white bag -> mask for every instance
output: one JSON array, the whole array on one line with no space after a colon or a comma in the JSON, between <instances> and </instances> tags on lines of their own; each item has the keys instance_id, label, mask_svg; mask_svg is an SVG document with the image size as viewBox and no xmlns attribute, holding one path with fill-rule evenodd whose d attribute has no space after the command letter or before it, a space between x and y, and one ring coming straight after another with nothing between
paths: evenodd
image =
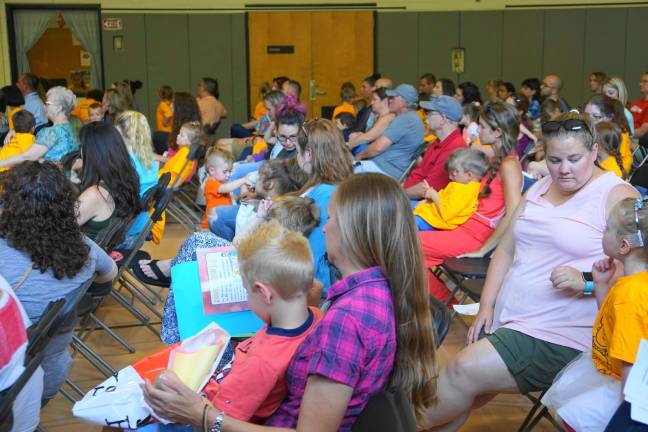
<instances>
[{"instance_id":1,"label":"white bag","mask_svg":"<svg viewBox=\"0 0 648 432\"><path fill-rule=\"evenodd\" d=\"M132 366L127 366L119 371L116 375L107 379L98 386L91 390L79 401L73 405L73 415L91 423L122 428L134 429L151 415L151 411L145 403L140 385L145 383Z\"/></svg>"}]
</instances>

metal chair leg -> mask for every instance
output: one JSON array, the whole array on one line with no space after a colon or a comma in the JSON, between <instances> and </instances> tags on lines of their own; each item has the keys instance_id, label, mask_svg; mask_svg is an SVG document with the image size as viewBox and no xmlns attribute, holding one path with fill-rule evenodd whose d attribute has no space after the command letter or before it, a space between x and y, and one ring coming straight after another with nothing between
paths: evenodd
<instances>
[{"instance_id":1,"label":"metal chair leg","mask_svg":"<svg viewBox=\"0 0 648 432\"><path fill-rule=\"evenodd\" d=\"M75 335L73 335L73 343L79 348L77 351L96 368L96 369L107 377L111 376L117 372L109 363L93 350L83 341Z\"/></svg>"},{"instance_id":2,"label":"metal chair leg","mask_svg":"<svg viewBox=\"0 0 648 432\"><path fill-rule=\"evenodd\" d=\"M93 313L89 314L93 320L105 331L114 339L119 343L127 350L131 353L135 353L135 349L126 341L122 337L115 333L115 332Z\"/></svg>"}]
</instances>

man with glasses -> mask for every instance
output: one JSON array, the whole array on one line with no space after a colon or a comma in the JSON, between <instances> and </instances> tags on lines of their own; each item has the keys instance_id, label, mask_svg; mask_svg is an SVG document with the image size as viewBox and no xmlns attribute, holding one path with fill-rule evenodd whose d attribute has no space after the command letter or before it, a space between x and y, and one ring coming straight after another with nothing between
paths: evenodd
<instances>
[{"instance_id":1,"label":"man with glasses","mask_svg":"<svg viewBox=\"0 0 648 432\"><path fill-rule=\"evenodd\" d=\"M643 74L643 75L639 84L640 91L643 97L642 98L631 103L629 109L633 116L635 131L635 137L640 138L644 136L648 130L648 72Z\"/></svg>"},{"instance_id":2,"label":"man with glasses","mask_svg":"<svg viewBox=\"0 0 648 432\"><path fill-rule=\"evenodd\" d=\"M457 149L466 147L466 143L462 137L458 124L464 114L460 104L455 98L444 95L434 98L430 101L421 101L420 106L426 111L427 123L430 129L438 137L427 150L421 164L415 168L404 183L405 193L412 199L422 199L427 189L431 187L437 190L443 189L448 183L449 179L445 164L450 154Z\"/></svg>"},{"instance_id":3,"label":"man with glasses","mask_svg":"<svg viewBox=\"0 0 648 432\"><path fill-rule=\"evenodd\" d=\"M390 176L396 179L400 178L410 164L419 148L423 144L424 134L423 125L416 111L418 96L416 89L410 84L401 84L393 90L387 90L386 94L389 99L389 110L396 115L382 135L371 143L355 157L357 161L362 161L357 164L355 172L379 172Z\"/></svg>"},{"instance_id":4,"label":"man with glasses","mask_svg":"<svg viewBox=\"0 0 648 432\"><path fill-rule=\"evenodd\" d=\"M560 92L563 84L561 79L558 75L550 74L545 77L542 82L541 87L541 96L546 99L551 99L557 102L562 113L563 112L568 112L571 108L568 102L564 98L560 96Z\"/></svg>"}]
</instances>

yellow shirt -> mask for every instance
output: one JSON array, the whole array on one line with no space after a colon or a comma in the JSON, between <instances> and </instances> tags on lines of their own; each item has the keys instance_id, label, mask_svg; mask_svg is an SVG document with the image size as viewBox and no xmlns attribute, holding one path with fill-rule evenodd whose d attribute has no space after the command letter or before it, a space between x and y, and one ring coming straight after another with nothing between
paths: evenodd
<instances>
[{"instance_id":1,"label":"yellow shirt","mask_svg":"<svg viewBox=\"0 0 648 432\"><path fill-rule=\"evenodd\" d=\"M332 118L335 119L338 114L343 112L347 112L352 114L354 116L356 115L356 111L354 106L351 104L347 102L343 102L343 103L335 107Z\"/></svg>"},{"instance_id":2,"label":"yellow shirt","mask_svg":"<svg viewBox=\"0 0 648 432\"><path fill-rule=\"evenodd\" d=\"M157 107L156 112L156 125L157 131L172 133L173 120L173 116L171 110L171 102L167 100L161 100ZM164 126L164 119L168 119L168 126Z\"/></svg>"},{"instance_id":3,"label":"yellow shirt","mask_svg":"<svg viewBox=\"0 0 648 432\"><path fill-rule=\"evenodd\" d=\"M621 379L621 361L632 364L635 362L640 340L648 338L648 270L637 274L621 277L610 290L597 315L593 328L592 356L594 364L601 373Z\"/></svg>"},{"instance_id":4,"label":"yellow shirt","mask_svg":"<svg viewBox=\"0 0 648 432\"><path fill-rule=\"evenodd\" d=\"M632 160L631 143L630 136L628 132L623 132L622 137L620 145L619 150L624 168L625 173L629 173L632 167Z\"/></svg>"},{"instance_id":5,"label":"yellow shirt","mask_svg":"<svg viewBox=\"0 0 648 432\"><path fill-rule=\"evenodd\" d=\"M253 116L255 120L258 120L265 115L266 111L263 101L259 101L255 106Z\"/></svg>"},{"instance_id":6,"label":"yellow shirt","mask_svg":"<svg viewBox=\"0 0 648 432\"><path fill-rule=\"evenodd\" d=\"M607 171L611 171L621 178L623 178L622 172L617 162L615 157L611 156L608 156L605 160L599 163L600 167L603 169Z\"/></svg>"},{"instance_id":7,"label":"yellow shirt","mask_svg":"<svg viewBox=\"0 0 648 432\"><path fill-rule=\"evenodd\" d=\"M190 149L189 146L180 146L176 154L170 159L166 163L159 171L158 178L168 172L171 176L169 186L173 185L178 175L181 175L181 180L179 184L182 185L189 177L192 174L194 166L196 162L186 164L183 172L181 174L180 172L187 161L188 154Z\"/></svg>"},{"instance_id":8,"label":"yellow shirt","mask_svg":"<svg viewBox=\"0 0 648 432\"><path fill-rule=\"evenodd\" d=\"M31 147L35 140L35 136L30 133L16 133L16 135L5 145L0 149L0 161L24 152ZM10 168L0 168L0 172L8 170Z\"/></svg>"},{"instance_id":9,"label":"yellow shirt","mask_svg":"<svg viewBox=\"0 0 648 432\"><path fill-rule=\"evenodd\" d=\"M447 230L452 230L467 221L477 208L478 198L481 186L481 182L473 181L467 184L455 182L451 182L443 189L439 191L439 208L431 201L421 202L414 211L414 215L419 216L432 226L438 229Z\"/></svg>"},{"instance_id":10,"label":"yellow shirt","mask_svg":"<svg viewBox=\"0 0 648 432\"><path fill-rule=\"evenodd\" d=\"M14 130L13 119L13 115L18 112L23 110L23 108L21 107L16 107L11 109L8 115L8 122L9 130L12 131Z\"/></svg>"},{"instance_id":11,"label":"yellow shirt","mask_svg":"<svg viewBox=\"0 0 648 432\"><path fill-rule=\"evenodd\" d=\"M89 121L89 106L96 103L100 104L101 103L91 98L79 99L74 110L69 114L76 117L82 122L85 123Z\"/></svg>"}]
</instances>

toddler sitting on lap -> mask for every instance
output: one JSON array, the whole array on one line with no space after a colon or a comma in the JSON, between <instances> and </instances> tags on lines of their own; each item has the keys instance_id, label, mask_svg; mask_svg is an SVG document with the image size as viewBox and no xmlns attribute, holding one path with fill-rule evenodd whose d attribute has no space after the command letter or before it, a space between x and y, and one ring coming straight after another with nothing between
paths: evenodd
<instances>
[{"instance_id":1,"label":"toddler sitting on lap","mask_svg":"<svg viewBox=\"0 0 648 432\"><path fill-rule=\"evenodd\" d=\"M420 231L441 230L453 230L468 220L476 210L481 187L481 180L487 172L490 166L486 155L478 149L461 148L456 150L448 157L445 167L449 174L450 181L444 189L437 191L430 186L425 193L425 200L420 202L414 210L415 220Z\"/></svg>"}]
</instances>

